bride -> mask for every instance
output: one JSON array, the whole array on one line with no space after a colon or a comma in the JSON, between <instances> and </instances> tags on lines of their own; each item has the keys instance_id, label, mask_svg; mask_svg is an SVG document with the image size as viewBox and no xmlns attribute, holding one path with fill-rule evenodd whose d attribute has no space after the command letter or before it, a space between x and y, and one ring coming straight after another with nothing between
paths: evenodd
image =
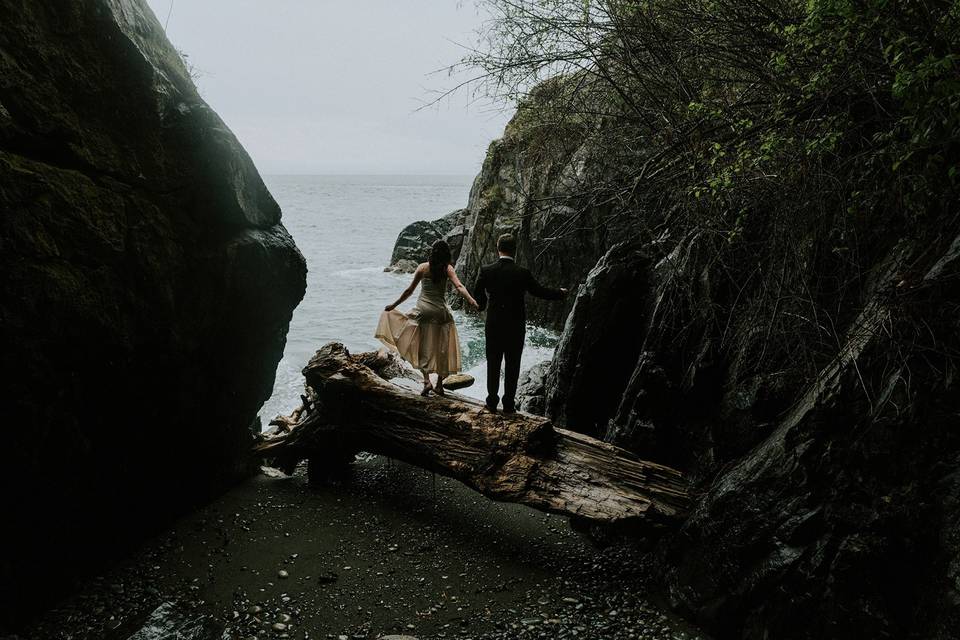
<instances>
[{"instance_id":1,"label":"bride","mask_svg":"<svg viewBox=\"0 0 960 640\"><path fill-rule=\"evenodd\" d=\"M422 372L424 379L424 385L421 395L426 396L431 391L444 396L443 379L449 375L460 371L461 359L458 335L452 314L445 301L445 292L449 281L474 309L478 304L458 278L452 265L450 248L445 241L439 240L433 244L429 261L419 265L410 284L393 304L387 305L380 317L375 336L389 347L399 352L400 356ZM418 300L414 308L407 315L395 309L413 294L419 283L422 287ZM431 384L430 373L437 374L437 385Z\"/></svg>"}]
</instances>

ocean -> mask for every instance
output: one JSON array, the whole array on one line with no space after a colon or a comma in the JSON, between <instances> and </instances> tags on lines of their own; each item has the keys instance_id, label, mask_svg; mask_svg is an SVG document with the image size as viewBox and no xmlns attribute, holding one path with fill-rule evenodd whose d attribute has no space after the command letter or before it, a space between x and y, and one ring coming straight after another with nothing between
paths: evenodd
<instances>
[{"instance_id":1,"label":"ocean","mask_svg":"<svg viewBox=\"0 0 960 640\"><path fill-rule=\"evenodd\" d=\"M466 205L473 176L265 176L265 182L283 210L283 222L308 262L307 291L291 320L285 352L278 366L273 393L259 412L264 428L277 414L287 414L297 406L303 389L302 369L319 347L331 341L343 342L352 353L380 349L383 345L373 336L382 307L394 301L408 284L412 275L385 273L397 235L409 222L435 219ZM482 318L475 315L454 311L461 344L464 371L477 379L474 385L458 392L481 400L485 395L486 375ZM554 332L530 326L523 358L523 369L551 357L558 339ZM416 302L417 291L400 309L407 310Z\"/></svg>"}]
</instances>

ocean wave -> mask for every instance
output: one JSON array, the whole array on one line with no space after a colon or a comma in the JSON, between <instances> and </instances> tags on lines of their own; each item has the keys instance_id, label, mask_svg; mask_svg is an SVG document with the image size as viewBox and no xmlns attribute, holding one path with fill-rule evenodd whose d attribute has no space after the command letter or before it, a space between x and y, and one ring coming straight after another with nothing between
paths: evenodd
<instances>
[{"instance_id":1,"label":"ocean wave","mask_svg":"<svg viewBox=\"0 0 960 640\"><path fill-rule=\"evenodd\" d=\"M355 277L368 275L374 273L384 273L385 266L372 266L370 267L363 267L334 271L332 275L347 278L355 278Z\"/></svg>"}]
</instances>

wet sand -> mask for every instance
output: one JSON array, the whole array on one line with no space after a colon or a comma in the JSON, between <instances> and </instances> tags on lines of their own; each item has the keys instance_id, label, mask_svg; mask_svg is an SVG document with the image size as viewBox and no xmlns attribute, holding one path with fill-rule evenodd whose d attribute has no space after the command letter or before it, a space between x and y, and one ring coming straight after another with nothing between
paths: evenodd
<instances>
[{"instance_id":1,"label":"wet sand","mask_svg":"<svg viewBox=\"0 0 960 640\"><path fill-rule=\"evenodd\" d=\"M302 471L289 478L253 477L205 507L184 518L111 571L88 582L81 590L28 628L22 638L127 638L141 628L149 613L163 603L172 603L196 624L198 638L303 638L364 639L399 633L420 638L704 638L696 630L665 614L649 597L642 551L620 547L599 550L570 528L566 518L544 514L522 506L491 502L452 480L378 457L359 461L348 481L311 489Z\"/></svg>"}]
</instances>

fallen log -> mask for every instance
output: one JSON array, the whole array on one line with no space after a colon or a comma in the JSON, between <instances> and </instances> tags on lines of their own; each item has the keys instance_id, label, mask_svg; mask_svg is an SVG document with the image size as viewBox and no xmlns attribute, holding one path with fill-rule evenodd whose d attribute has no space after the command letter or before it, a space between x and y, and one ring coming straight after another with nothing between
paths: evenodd
<instances>
[{"instance_id":1,"label":"fallen log","mask_svg":"<svg viewBox=\"0 0 960 640\"><path fill-rule=\"evenodd\" d=\"M554 427L546 418L520 413L509 415L489 412L480 402L450 394L443 398L425 397L388 380L400 374L395 358L386 352L351 355L341 343L329 343L316 353L304 370L307 392L302 405L287 418L276 421L281 427L263 436L254 451L288 473L302 460L310 460L310 470L341 466L362 451L388 456L459 480L492 499L521 503L545 511L568 515L593 523L657 527L677 524L689 507L688 485L680 472L665 466L640 460L625 450L584 435Z\"/></svg>"}]
</instances>

